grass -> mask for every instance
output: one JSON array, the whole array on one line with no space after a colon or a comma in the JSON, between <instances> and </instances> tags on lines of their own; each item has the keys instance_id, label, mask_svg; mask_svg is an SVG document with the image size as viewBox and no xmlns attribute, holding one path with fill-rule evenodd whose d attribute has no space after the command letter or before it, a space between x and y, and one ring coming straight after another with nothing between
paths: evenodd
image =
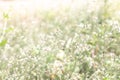
<instances>
[{"instance_id":1,"label":"grass","mask_svg":"<svg viewBox=\"0 0 120 80\"><path fill-rule=\"evenodd\" d=\"M88 2L83 2L82 6L80 5L78 0L73 0L66 5L61 1L58 3L59 5L47 8L38 7L38 4L33 8L30 7L31 3L28 3L29 7L26 6L22 7L23 3L16 5L11 3L7 3L6 8L5 5L0 6L0 45L0 80L120 80L120 31L119 24L120 20L119 15L119 2L115 0L113 4L112 0L98 0L92 3L88 0Z\"/></svg>"}]
</instances>

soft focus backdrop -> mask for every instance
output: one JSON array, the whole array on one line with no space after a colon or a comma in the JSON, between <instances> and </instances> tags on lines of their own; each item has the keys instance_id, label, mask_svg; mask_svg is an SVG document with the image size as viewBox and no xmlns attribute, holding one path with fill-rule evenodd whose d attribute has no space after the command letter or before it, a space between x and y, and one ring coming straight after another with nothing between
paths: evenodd
<instances>
[{"instance_id":1,"label":"soft focus backdrop","mask_svg":"<svg viewBox=\"0 0 120 80\"><path fill-rule=\"evenodd\" d=\"M120 80L120 0L1 0L0 3L0 80Z\"/></svg>"}]
</instances>

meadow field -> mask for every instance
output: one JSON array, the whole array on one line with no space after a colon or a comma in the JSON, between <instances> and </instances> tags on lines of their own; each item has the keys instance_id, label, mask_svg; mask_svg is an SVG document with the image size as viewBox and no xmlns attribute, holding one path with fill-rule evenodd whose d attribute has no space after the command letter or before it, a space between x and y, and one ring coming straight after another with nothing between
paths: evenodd
<instances>
[{"instance_id":1,"label":"meadow field","mask_svg":"<svg viewBox=\"0 0 120 80\"><path fill-rule=\"evenodd\" d=\"M0 80L120 80L120 0L11 0L13 1L7 0L1 0L0 3Z\"/></svg>"}]
</instances>

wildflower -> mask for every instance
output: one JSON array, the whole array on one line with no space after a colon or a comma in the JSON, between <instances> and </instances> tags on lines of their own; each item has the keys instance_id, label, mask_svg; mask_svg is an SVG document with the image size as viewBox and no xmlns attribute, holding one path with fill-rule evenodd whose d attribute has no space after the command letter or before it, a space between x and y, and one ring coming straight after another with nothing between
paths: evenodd
<instances>
[{"instance_id":1,"label":"wildflower","mask_svg":"<svg viewBox=\"0 0 120 80\"><path fill-rule=\"evenodd\" d=\"M56 55L57 59L62 60L64 59L65 55L64 51L60 50L58 54Z\"/></svg>"}]
</instances>

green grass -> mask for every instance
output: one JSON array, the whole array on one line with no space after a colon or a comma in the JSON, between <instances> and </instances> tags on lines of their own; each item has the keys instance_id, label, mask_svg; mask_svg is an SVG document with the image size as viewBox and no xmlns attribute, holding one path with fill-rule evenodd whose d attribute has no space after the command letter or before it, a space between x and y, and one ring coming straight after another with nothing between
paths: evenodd
<instances>
[{"instance_id":1,"label":"green grass","mask_svg":"<svg viewBox=\"0 0 120 80\"><path fill-rule=\"evenodd\" d=\"M118 17L119 7L118 1L113 4L108 0L108 2L98 1L94 5L99 7L97 8L89 6L90 4L85 5L81 8L79 5L75 7L71 6L66 7L62 6L58 7L55 9L47 9L49 10L37 9L33 12L27 11L23 14L16 11L10 7L10 9L6 10L0 8L1 12L0 13L1 17L0 22L0 80L120 80L120 23L120 18ZM90 8L94 8L91 11Z\"/></svg>"}]
</instances>

